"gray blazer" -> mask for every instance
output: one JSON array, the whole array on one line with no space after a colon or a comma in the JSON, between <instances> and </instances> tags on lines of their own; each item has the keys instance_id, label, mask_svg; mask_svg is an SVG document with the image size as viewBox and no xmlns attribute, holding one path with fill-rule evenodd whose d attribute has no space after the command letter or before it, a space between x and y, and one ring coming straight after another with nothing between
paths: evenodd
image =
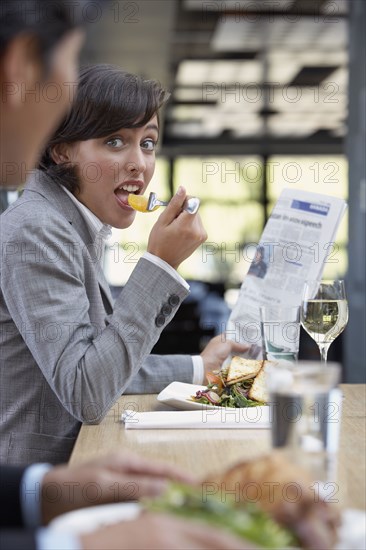
<instances>
[{"instance_id":1,"label":"gray blazer","mask_svg":"<svg viewBox=\"0 0 366 550\"><path fill-rule=\"evenodd\" d=\"M187 290L166 272L145 259L140 260L118 298L113 305L108 285L99 264L88 228L73 202L59 186L39 171L29 181L23 194L1 217L1 245L2 249L0 309L0 394L1 400L0 461L14 464L41 461L56 463L68 460L81 423L98 423L122 393L151 393L159 391L174 379L191 383L194 372L190 356L149 356L151 349L187 294Z\"/></svg>"}]
</instances>

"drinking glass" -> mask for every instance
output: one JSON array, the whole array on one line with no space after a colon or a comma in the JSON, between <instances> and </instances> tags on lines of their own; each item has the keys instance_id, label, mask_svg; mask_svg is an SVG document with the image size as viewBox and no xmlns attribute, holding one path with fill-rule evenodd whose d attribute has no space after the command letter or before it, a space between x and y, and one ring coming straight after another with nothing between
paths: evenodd
<instances>
[{"instance_id":1,"label":"drinking glass","mask_svg":"<svg viewBox=\"0 0 366 550\"><path fill-rule=\"evenodd\" d=\"M281 362L277 364L270 364L266 367L267 379L266 383L269 394L272 446L282 450L290 460L306 468L312 475L314 479L321 481L332 480L336 474L336 461L338 446L342 399L341 391L337 387L340 377L340 364L330 362L326 370L321 362L305 361L301 361L297 363Z\"/></svg>"},{"instance_id":2,"label":"drinking glass","mask_svg":"<svg viewBox=\"0 0 366 550\"><path fill-rule=\"evenodd\" d=\"M299 346L300 320L300 310L299 306L290 307L271 305L270 306L260 306L261 333L262 337L263 357L266 360L275 361L284 360L296 362L298 358Z\"/></svg>"},{"instance_id":3,"label":"drinking glass","mask_svg":"<svg viewBox=\"0 0 366 550\"><path fill-rule=\"evenodd\" d=\"M348 307L345 290L344 280L330 280L322 281L312 280L306 282L304 286L301 309L301 323L306 332L313 338L319 347L322 365L326 365L328 350L331 344L344 329L348 321Z\"/></svg>"}]
</instances>

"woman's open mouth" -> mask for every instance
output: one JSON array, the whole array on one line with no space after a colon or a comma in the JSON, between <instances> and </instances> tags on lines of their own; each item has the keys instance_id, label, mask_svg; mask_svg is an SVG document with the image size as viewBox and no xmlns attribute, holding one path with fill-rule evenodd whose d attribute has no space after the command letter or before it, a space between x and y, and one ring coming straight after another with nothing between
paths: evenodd
<instances>
[{"instance_id":1,"label":"woman's open mouth","mask_svg":"<svg viewBox=\"0 0 366 550\"><path fill-rule=\"evenodd\" d=\"M138 195L141 193L142 187L140 184L124 183L117 188L114 192L117 201L119 205L124 208L129 210L133 210L128 203L128 197L130 193Z\"/></svg>"}]
</instances>

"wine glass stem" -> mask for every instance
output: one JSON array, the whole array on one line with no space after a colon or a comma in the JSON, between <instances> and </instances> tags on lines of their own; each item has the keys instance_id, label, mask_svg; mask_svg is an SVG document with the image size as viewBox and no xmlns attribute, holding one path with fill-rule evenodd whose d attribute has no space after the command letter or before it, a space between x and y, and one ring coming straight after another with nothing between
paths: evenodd
<instances>
[{"instance_id":1,"label":"wine glass stem","mask_svg":"<svg viewBox=\"0 0 366 550\"><path fill-rule=\"evenodd\" d=\"M319 345L319 346L321 361L325 366L327 362L327 357L328 351L330 344L326 344L322 345Z\"/></svg>"}]
</instances>

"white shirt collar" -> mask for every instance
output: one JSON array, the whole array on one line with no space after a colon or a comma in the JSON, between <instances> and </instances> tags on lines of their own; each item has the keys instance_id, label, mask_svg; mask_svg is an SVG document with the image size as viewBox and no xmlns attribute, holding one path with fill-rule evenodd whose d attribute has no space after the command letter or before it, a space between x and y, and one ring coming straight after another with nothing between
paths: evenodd
<instances>
[{"instance_id":1,"label":"white shirt collar","mask_svg":"<svg viewBox=\"0 0 366 550\"><path fill-rule=\"evenodd\" d=\"M73 202L81 214L83 218L86 222L89 229L93 237L94 241L98 236L104 241L112 234L111 226L107 224L103 224L96 215L92 212L83 204L68 190L62 186L62 188L70 198Z\"/></svg>"}]
</instances>

